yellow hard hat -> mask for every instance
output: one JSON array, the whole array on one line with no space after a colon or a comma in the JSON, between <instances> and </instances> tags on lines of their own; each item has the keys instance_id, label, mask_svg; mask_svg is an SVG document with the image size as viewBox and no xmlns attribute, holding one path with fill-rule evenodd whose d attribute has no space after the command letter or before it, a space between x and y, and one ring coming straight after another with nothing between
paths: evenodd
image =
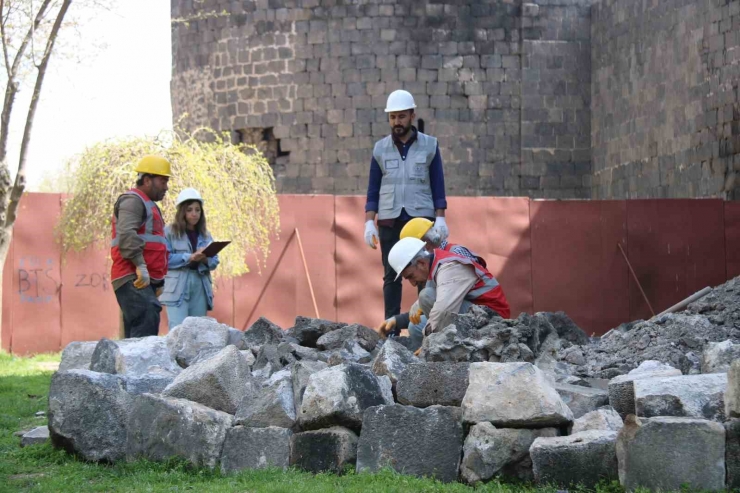
<instances>
[{"instance_id":1,"label":"yellow hard hat","mask_svg":"<svg viewBox=\"0 0 740 493\"><path fill-rule=\"evenodd\" d=\"M169 177L171 176L171 166L169 161L163 157L155 155L146 155L138 163L135 169L136 172Z\"/></svg>"},{"instance_id":2,"label":"yellow hard hat","mask_svg":"<svg viewBox=\"0 0 740 493\"><path fill-rule=\"evenodd\" d=\"M400 232L400 239L411 237L416 238L421 240L433 225L433 222L425 218L415 218L407 222Z\"/></svg>"}]
</instances>

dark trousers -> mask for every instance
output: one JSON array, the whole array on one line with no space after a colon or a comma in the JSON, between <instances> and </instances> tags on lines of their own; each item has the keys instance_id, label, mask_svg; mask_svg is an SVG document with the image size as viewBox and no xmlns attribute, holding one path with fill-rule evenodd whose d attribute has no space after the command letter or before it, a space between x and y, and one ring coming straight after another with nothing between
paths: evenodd
<instances>
[{"instance_id":1,"label":"dark trousers","mask_svg":"<svg viewBox=\"0 0 740 493\"><path fill-rule=\"evenodd\" d=\"M401 313L402 287L403 278L399 277L397 281L394 280L397 275L396 271L388 264L388 256L391 249L400 240L400 232L408 221L404 221L396 219L393 226L378 225L378 231L382 261L384 268L383 286L385 313L385 320ZM421 291L424 286L420 284L417 291Z\"/></svg>"},{"instance_id":2,"label":"dark trousers","mask_svg":"<svg viewBox=\"0 0 740 493\"><path fill-rule=\"evenodd\" d=\"M155 294L155 288L151 285L142 289L138 289L133 286L133 281L128 281L115 291L116 297L123 314L124 329L126 338L134 338L158 335L160 320L160 313L163 308Z\"/></svg>"}]
</instances>

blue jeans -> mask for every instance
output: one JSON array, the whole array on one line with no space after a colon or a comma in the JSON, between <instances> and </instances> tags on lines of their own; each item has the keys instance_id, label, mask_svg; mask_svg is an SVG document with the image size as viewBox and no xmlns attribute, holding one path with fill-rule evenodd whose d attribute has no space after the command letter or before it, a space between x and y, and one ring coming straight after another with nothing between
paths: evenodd
<instances>
[{"instance_id":1,"label":"blue jeans","mask_svg":"<svg viewBox=\"0 0 740 493\"><path fill-rule=\"evenodd\" d=\"M410 323L408 327L409 335L411 342L412 350L416 350L421 346L424 336L424 332L428 319L430 313L436 299L436 288L429 281L425 288L420 291L419 298L419 306L423 312L421 316L420 324L416 324ZM459 313L463 314L467 312L473 304L465 299L460 308Z\"/></svg>"},{"instance_id":2,"label":"blue jeans","mask_svg":"<svg viewBox=\"0 0 740 493\"><path fill-rule=\"evenodd\" d=\"M207 312L207 299L205 290L201 276L198 272L194 271L188 271L185 291L183 295L183 299L179 306L166 306L168 318L168 326L170 330L183 322L186 317L191 316L205 316Z\"/></svg>"},{"instance_id":3,"label":"blue jeans","mask_svg":"<svg viewBox=\"0 0 740 493\"><path fill-rule=\"evenodd\" d=\"M419 324L409 323L408 329L411 345L410 350L414 351L420 347L423 341L424 334L423 333L425 327L428 319L426 315L421 315L421 319Z\"/></svg>"},{"instance_id":4,"label":"blue jeans","mask_svg":"<svg viewBox=\"0 0 740 493\"><path fill-rule=\"evenodd\" d=\"M162 307L155 294L155 288L151 285L142 289L138 289L133 286L133 281L128 281L117 289L115 293L117 300L123 314L124 330L126 338L133 338L151 336L157 336L160 322L160 314Z\"/></svg>"}]
</instances>

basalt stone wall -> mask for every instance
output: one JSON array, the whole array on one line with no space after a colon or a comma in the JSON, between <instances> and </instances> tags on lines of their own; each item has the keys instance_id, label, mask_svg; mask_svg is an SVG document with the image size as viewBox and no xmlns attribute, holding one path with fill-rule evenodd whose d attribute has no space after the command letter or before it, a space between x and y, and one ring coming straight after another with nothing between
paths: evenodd
<instances>
[{"instance_id":1,"label":"basalt stone wall","mask_svg":"<svg viewBox=\"0 0 740 493\"><path fill-rule=\"evenodd\" d=\"M402 87L415 95L425 131L439 138L449 195L519 195L550 198L581 198L740 197L740 94L740 0L598 0L534 0L416 1L268 0L173 0L173 111L176 119L187 113L186 126L207 125L232 132L233 139L258 145L273 163L279 192L355 194L365 191L373 142L389 132L383 108L389 92Z\"/></svg>"},{"instance_id":2,"label":"basalt stone wall","mask_svg":"<svg viewBox=\"0 0 740 493\"><path fill-rule=\"evenodd\" d=\"M398 88L409 90L415 97L425 132L440 138L448 195L527 195L532 197L587 198L591 194L590 119L591 62L590 55L590 7L586 0L544 0L523 4L521 0L429 1L394 0L355 2L336 0L173 0L173 111L176 120L186 113L185 126L207 125L232 132L233 139L258 145L273 163L279 191L289 193L323 193L352 194L365 192L373 143L390 131L383 110L388 93Z\"/></svg>"},{"instance_id":3,"label":"basalt stone wall","mask_svg":"<svg viewBox=\"0 0 740 493\"><path fill-rule=\"evenodd\" d=\"M737 91L740 80L740 0L682 0L670 1L602 0L593 4L591 11L592 83L591 125L593 164L592 198L699 197L740 198L735 175L740 168L740 99Z\"/></svg>"}]
</instances>

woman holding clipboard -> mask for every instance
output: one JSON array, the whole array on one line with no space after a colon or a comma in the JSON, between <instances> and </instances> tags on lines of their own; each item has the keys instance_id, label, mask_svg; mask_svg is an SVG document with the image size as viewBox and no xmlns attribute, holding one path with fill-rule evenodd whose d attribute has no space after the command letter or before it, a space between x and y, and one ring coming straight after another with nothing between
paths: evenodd
<instances>
[{"instance_id":1,"label":"woman holding clipboard","mask_svg":"<svg viewBox=\"0 0 740 493\"><path fill-rule=\"evenodd\" d=\"M186 188L179 194L176 203L177 210L174 221L164 229L169 256L168 259L169 265L165 280L164 289L158 300L166 307L170 331L189 316L205 316L207 311L213 309L213 294L211 273L219 264L218 256L213 251L221 248L207 248L212 242L212 236L207 232L205 214L203 208L203 200L198 191L192 188Z\"/></svg>"}]
</instances>

